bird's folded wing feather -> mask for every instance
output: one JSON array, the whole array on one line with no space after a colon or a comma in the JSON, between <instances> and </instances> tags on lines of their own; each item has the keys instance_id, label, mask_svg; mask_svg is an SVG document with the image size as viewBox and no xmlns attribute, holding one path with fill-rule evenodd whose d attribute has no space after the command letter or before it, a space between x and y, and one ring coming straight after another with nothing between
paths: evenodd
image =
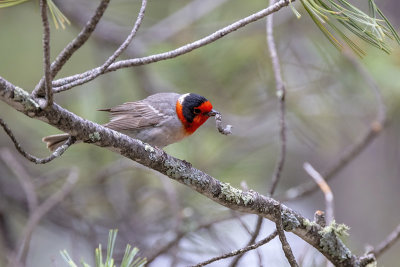
<instances>
[{"instance_id":1,"label":"bird's folded wing feather","mask_svg":"<svg viewBox=\"0 0 400 267\"><path fill-rule=\"evenodd\" d=\"M110 109L105 109L101 110L110 112L111 118L110 122L104 125L105 126L118 131L129 130L133 130L153 126L158 124L169 117L161 112L156 108L144 101L138 101L136 102L128 102L117 106Z\"/></svg>"}]
</instances>

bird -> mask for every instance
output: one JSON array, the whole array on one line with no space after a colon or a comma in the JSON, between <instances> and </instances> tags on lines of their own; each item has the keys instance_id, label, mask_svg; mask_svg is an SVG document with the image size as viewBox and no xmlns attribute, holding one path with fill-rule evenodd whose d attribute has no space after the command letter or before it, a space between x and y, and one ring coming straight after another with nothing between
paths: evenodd
<instances>
[{"instance_id":1,"label":"bird","mask_svg":"<svg viewBox=\"0 0 400 267\"><path fill-rule=\"evenodd\" d=\"M109 112L111 117L109 122L103 125L104 126L132 137L154 146L162 148L173 143L175 143L192 134L204 123L211 117L220 113L213 109L211 102L204 97L194 93L179 94L170 92L172 93L158 93L151 95L144 99L134 102L127 102L111 108L99 109L99 111ZM42 141L46 143L49 150L53 151L65 143L70 136L67 132L62 134L52 135L43 138Z\"/></svg>"}]
</instances>

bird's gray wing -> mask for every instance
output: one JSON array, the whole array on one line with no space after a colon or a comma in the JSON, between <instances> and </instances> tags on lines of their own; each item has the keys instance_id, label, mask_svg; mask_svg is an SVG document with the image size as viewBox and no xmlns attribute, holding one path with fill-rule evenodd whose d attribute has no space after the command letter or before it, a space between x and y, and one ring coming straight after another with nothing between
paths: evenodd
<instances>
[{"instance_id":1,"label":"bird's gray wing","mask_svg":"<svg viewBox=\"0 0 400 267\"><path fill-rule=\"evenodd\" d=\"M101 111L110 111L111 119L109 123L105 124L105 126L118 131L123 131L136 130L142 128L154 126L169 118L170 114L165 114L155 107L146 101L143 100L135 102L128 102L117 106L110 109L104 109Z\"/></svg>"}]
</instances>

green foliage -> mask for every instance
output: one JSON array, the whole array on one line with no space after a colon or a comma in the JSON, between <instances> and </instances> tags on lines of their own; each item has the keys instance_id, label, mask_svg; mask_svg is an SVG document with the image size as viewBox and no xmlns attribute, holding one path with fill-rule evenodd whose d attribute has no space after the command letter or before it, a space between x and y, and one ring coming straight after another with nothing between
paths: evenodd
<instances>
[{"instance_id":1,"label":"green foliage","mask_svg":"<svg viewBox=\"0 0 400 267\"><path fill-rule=\"evenodd\" d=\"M115 267L114 259L112 257L114 249L117 234L118 230L114 229L109 231L109 236L108 240L106 258L105 262L103 262L102 248L100 243L98 248L96 248L95 253L95 267ZM139 249L135 247L133 248L128 244L125 250L125 253L120 266L123 267L141 267L145 265L147 261L146 258L142 259L136 256L139 251ZM70 267L79 267L71 258L66 250L60 252L65 261L67 262ZM81 263L83 267L90 267L90 265L83 261Z\"/></svg>"},{"instance_id":2,"label":"green foliage","mask_svg":"<svg viewBox=\"0 0 400 267\"><path fill-rule=\"evenodd\" d=\"M397 41L400 45L400 38L392 25L377 6L373 0L369 0L370 11L371 15L365 13L348 2L344 0L300 0L303 6L315 23L328 39L337 49L342 50L343 45L334 34L337 34L359 57L366 54L337 24L339 24L362 40L390 54L391 49L386 40L386 36ZM299 17L296 10L295 15ZM378 20L377 16L381 17Z\"/></svg>"},{"instance_id":3,"label":"green foliage","mask_svg":"<svg viewBox=\"0 0 400 267\"><path fill-rule=\"evenodd\" d=\"M52 0L47 0L48 6L55 26L58 30L60 24L63 29L65 29L65 23L70 24L70 22L58 8L54 3ZM0 8L3 8L12 6L20 4L25 2L29 0L0 0Z\"/></svg>"}]
</instances>

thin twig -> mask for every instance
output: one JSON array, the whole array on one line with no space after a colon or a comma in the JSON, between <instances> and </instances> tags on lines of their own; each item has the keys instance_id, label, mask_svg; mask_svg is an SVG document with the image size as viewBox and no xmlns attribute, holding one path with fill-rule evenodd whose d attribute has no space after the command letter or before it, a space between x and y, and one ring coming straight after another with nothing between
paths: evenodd
<instances>
[{"instance_id":1,"label":"thin twig","mask_svg":"<svg viewBox=\"0 0 400 267\"><path fill-rule=\"evenodd\" d=\"M357 142L349 146L339 158L339 159L332 164L327 170L321 173L322 177L328 182L331 179L361 153L379 135L387 124L386 110L386 106L383 99L380 88L375 81L354 55L348 50L344 50L343 56L344 54L349 61L360 74L370 87L375 96L377 107L378 105L376 119L369 125L369 129L363 134L361 136ZM312 193L318 189L318 186L311 182L312 183L305 183L289 189L282 197L278 198L282 201L287 201L294 200Z\"/></svg>"},{"instance_id":2,"label":"thin twig","mask_svg":"<svg viewBox=\"0 0 400 267\"><path fill-rule=\"evenodd\" d=\"M251 250L253 250L267 243L273 239L278 235L277 230L270 234L270 235L256 243L238 250L233 251L217 257L212 258L208 260L197 264L192 266L193 267L199 267L204 266L216 261L227 258L237 255L245 253Z\"/></svg>"},{"instance_id":3,"label":"thin twig","mask_svg":"<svg viewBox=\"0 0 400 267\"><path fill-rule=\"evenodd\" d=\"M52 75L50 69L50 30L48 18L47 13L47 0L40 0L41 15L43 28L43 49L44 71L45 81L44 83L46 95L46 101L44 106L45 108L52 105L53 104Z\"/></svg>"},{"instance_id":4,"label":"thin twig","mask_svg":"<svg viewBox=\"0 0 400 267\"><path fill-rule=\"evenodd\" d=\"M37 207L38 203L38 197L35 190L35 186L33 183L32 178L25 169L18 161L10 151L9 149L5 148L0 150L0 155L2 159L6 165L15 175L23 190L25 194L28 205L29 213L31 216L33 212Z\"/></svg>"},{"instance_id":5,"label":"thin twig","mask_svg":"<svg viewBox=\"0 0 400 267\"><path fill-rule=\"evenodd\" d=\"M99 21L103 15L110 1L111 0L102 0L99 5L94 14L86 24L85 26L75 39L70 42L57 57L51 65L51 76L55 77L57 74L72 55L76 51L87 41L91 34L95 29ZM43 88L45 79L42 78L32 93L32 95L36 97L41 95Z\"/></svg>"},{"instance_id":6,"label":"thin twig","mask_svg":"<svg viewBox=\"0 0 400 267\"><path fill-rule=\"evenodd\" d=\"M59 157L76 141L75 137L69 137L67 141L61 146L56 149L51 155L45 158L38 158L26 152L22 147L15 137L11 130L4 121L0 118L0 124L3 128L14 144L14 145L19 153L24 157L30 161L36 164L45 164Z\"/></svg>"},{"instance_id":7,"label":"thin twig","mask_svg":"<svg viewBox=\"0 0 400 267\"><path fill-rule=\"evenodd\" d=\"M334 199L333 194L329 186L326 182L325 180L318 171L316 171L310 163L307 162L303 164L303 166L304 170L312 177L317 184L319 186L325 197L326 220L326 224L330 224L332 221L334 217Z\"/></svg>"},{"instance_id":8,"label":"thin twig","mask_svg":"<svg viewBox=\"0 0 400 267\"><path fill-rule=\"evenodd\" d=\"M287 259L292 267L294 267L292 266L298 267L298 265L292 251L290 246L286 238L283 227L282 218L282 214L281 205L279 202L279 207L276 211L276 215L277 219L276 223L276 227L280 241L282 245L282 248Z\"/></svg>"},{"instance_id":9,"label":"thin twig","mask_svg":"<svg viewBox=\"0 0 400 267\"><path fill-rule=\"evenodd\" d=\"M246 247L253 245L255 242L260 233L263 221L263 217L259 216L258 216L256 224L255 229L250 239L246 245ZM240 260L244 255L244 253L239 253L233 260L229 266L232 267L237 266ZM233 254L232 256L234 256Z\"/></svg>"},{"instance_id":10,"label":"thin twig","mask_svg":"<svg viewBox=\"0 0 400 267\"><path fill-rule=\"evenodd\" d=\"M272 63L275 80L276 88L276 94L279 100L279 107L280 111L279 115L280 137L280 154L279 159L276 165L272 179L272 184L269 192L272 197L280 179L284 164L286 155L286 134L285 111L285 98L286 92L284 84L282 79L281 72L281 68L275 43L273 33L273 14L269 15L267 18L266 22L267 42L268 46ZM270 0L270 5L274 4L275 0Z\"/></svg>"},{"instance_id":11,"label":"thin twig","mask_svg":"<svg viewBox=\"0 0 400 267\"><path fill-rule=\"evenodd\" d=\"M282 173L286 155L286 136L285 113L285 89L281 75L281 69L273 35L273 12L267 17L266 24L267 42L269 50L274 72L276 87L276 93L278 97L279 101L280 111L279 119L280 133L280 154L279 159L276 165L272 178L272 183L271 187L269 191L270 196L273 196L274 193ZM248 245L252 244L258 236L262 225L263 219L262 217L259 217L257 221L256 230L249 241ZM239 261L241 256L237 256L230 266L236 266ZM274 6L275 2L274 0L270 0L270 6Z\"/></svg>"},{"instance_id":12,"label":"thin twig","mask_svg":"<svg viewBox=\"0 0 400 267\"><path fill-rule=\"evenodd\" d=\"M288 5L290 1L288 0L280 0L279 2L269 7L231 24L203 38L191 43L180 47L174 50L145 57L119 61L112 64L105 70L105 73L117 70L118 69L142 65L148 64L177 57L213 42L238 29L267 16L275 12ZM89 81L85 79L87 77L98 71L101 68L97 68L83 73L60 79L52 83L56 92L64 91Z\"/></svg>"},{"instance_id":13,"label":"thin twig","mask_svg":"<svg viewBox=\"0 0 400 267\"><path fill-rule=\"evenodd\" d=\"M400 224L399 224L392 233L389 234L386 239L379 244L372 252L375 256L377 258L378 258L392 246L400 239Z\"/></svg>"},{"instance_id":14,"label":"thin twig","mask_svg":"<svg viewBox=\"0 0 400 267\"><path fill-rule=\"evenodd\" d=\"M138 14L138 16L132 29L131 32L126 39L121 45L106 61L103 65L98 68L94 69L95 71L93 72L88 76L79 80L81 85L82 84L88 82L105 73L107 69L116 59L118 57L122 54L131 42L134 37L136 34L139 28L142 23L147 4L147 0L142 0L142 3L141 8ZM56 89L55 92L57 93L65 90L62 90ZM64 89L66 90L70 89L69 87L68 89Z\"/></svg>"},{"instance_id":15,"label":"thin twig","mask_svg":"<svg viewBox=\"0 0 400 267\"><path fill-rule=\"evenodd\" d=\"M188 233L193 233L201 229L210 227L216 224L217 223L228 220L234 219L233 215L228 217L223 217L211 220L203 223L199 223L194 229L191 229L187 231L181 231L176 234L175 238L159 247L152 250L154 252L149 256L147 258L147 264L149 264L162 254L163 254L178 244L181 239L185 237Z\"/></svg>"},{"instance_id":16,"label":"thin twig","mask_svg":"<svg viewBox=\"0 0 400 267\"><path fill-rule=\"evenodd\" d=\"M25 228L17 258L20 263L25 264L27 254L29 249L29 245L31 238L33 232L39 222L45 215L65 198L72 190L74 186L78 179L78 171L74 167L71 171L65 182L61 188L48 198L41 204L37 208L29 218Z\"/></svg>"}]
</instances>

